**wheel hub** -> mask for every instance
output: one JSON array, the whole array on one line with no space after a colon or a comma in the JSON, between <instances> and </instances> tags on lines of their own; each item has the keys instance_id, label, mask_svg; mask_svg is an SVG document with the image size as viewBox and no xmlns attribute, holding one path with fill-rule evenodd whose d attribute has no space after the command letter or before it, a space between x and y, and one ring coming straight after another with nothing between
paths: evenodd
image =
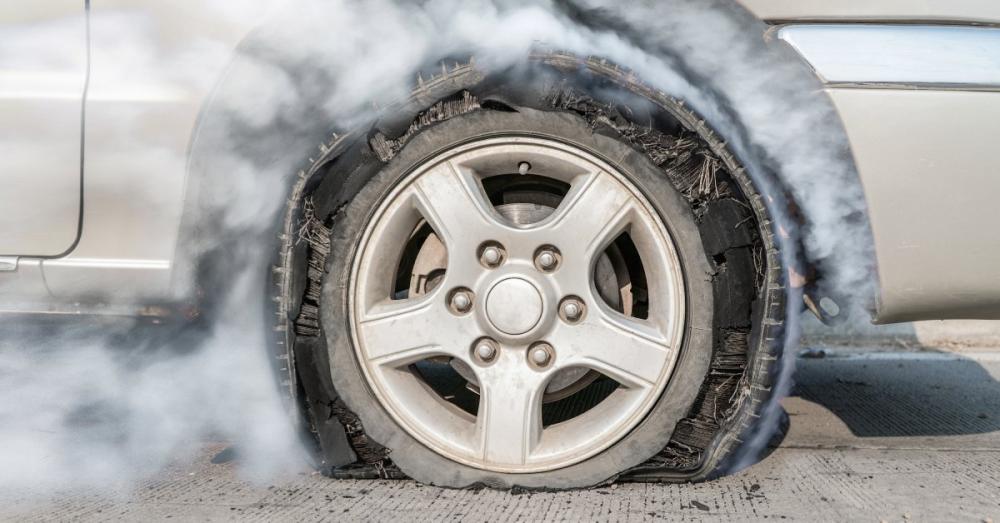
<instances>
[{"instance_id":1,"label":"wheel hub","mask_svg":"<svg viewBox=\"0 0 1000 523\"><path fill-rule=\"evenodd\" d=\"M487 319L492 326L502 333L513 336L520 336L532 330L541 320L543 309L543 298L537 287L526 279L519 277L508 277L495 284L490 290L487 298L485 310Z\"/></svg>"}]
</instances>

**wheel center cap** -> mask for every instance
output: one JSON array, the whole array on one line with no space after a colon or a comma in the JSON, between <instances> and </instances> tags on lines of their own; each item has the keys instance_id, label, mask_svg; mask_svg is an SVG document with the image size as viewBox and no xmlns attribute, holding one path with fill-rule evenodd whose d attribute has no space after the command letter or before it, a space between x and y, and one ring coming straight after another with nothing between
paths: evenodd
<instances>
[{"instance_id":1,"label":"wheel center cap","mask_svg":"<svg viewBox=\"0 0 1000 523\"><path fill-rule=\"evenodd\" d=\"M517 277L511 277L500 281L491 288L488 294L485 308L487 318L494 327L504 333L511 335L520 335L526 333L536 326L541 318L543 306L542 296L536 287L527 280Z\"/></svg>"}]
</instances>

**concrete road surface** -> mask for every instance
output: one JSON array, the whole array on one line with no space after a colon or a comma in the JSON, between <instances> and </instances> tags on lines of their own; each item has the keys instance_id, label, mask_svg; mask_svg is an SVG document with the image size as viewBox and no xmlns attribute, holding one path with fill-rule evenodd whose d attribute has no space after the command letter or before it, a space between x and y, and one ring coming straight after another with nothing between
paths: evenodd
<instances>
[{"instance_id":1,"label":"concrete road surface","mask_svg":"<svg viewBox=\"0 0 1000 523\"><path fill-rule=\"evenodd\" d=\"M775 449L751 467L718 480L694 485L624 484L594 490L557 493L516 493L485 490L449 490L422 486L409 481L335 481L307 471L256 484L241 480L232 461L214 465L211 459L227 447L224 443L206 444L201 455L185 459L164 474L122 495L110 496L106 493L63 493L47 500L18 496L0 506L0 519L103 520L262 520L399 521L422 520L490 521L583 520L643 521L647 520L972 521L1000 521L1000 350L964 350L960 352L877 352L837 349L820 358L799 358L796 393L784 401L791 428Z\"/></svg>"}]
</instances>

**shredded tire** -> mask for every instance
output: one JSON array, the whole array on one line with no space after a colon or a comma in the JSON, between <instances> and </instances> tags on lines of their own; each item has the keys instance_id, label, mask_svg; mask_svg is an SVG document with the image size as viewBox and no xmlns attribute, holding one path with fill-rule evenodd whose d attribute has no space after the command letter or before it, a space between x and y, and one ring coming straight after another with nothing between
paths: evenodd
<instances>
[{"instance_id":1,"label":"shredded tire","mask_svg":"<svg viewBox=\"0 0 1000 523\"><path fill-rule=\"evenodd\" d=\"M567 53L534 53L534 65L546 68L546 89L527 94L509 92L472 63L457 66L419 84L409 99L387 111L413 115L404 131L393 133L378 128L364 137L355 132L341 132L319 147L320 154L300 173L286 205L278 262L273 269L276 348L288 401L308 428L318 467L332 477L405 477L393 462L392 451L369 436L358 413L352 412L323 371L329 364L321 313L332 242L331 234L344 208L375 172L355 165L381 166L393 159L419 133L461 116L484 111L509 111L524 107L582 118L594 133L613 137L647 156L691 208L711 271L711 292L716 305L711 327L711 351L707 371L688 412L677 424L667 444L650 459L598 480L697 481L720 473L770 396L772 379L782 349L785 290L781 284L784 271L763 197L735 158L706 123L676 99L643 85L633 74L603 60L578 58ZM682 125L681 129L660 129L648 122L636 122L628 104L636 99L649 102ZM605 93L611 87L625 94L615 101L596 96L585 87L600 82ZM539 486L503 480L491 486Z\"/></svg>"}]
</instances>

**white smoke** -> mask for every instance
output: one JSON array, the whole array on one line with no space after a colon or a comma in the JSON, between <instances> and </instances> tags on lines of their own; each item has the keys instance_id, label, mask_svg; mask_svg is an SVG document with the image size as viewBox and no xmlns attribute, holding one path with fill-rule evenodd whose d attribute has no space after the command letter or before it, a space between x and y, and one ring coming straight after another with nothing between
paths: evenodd
<instances>
[{"instance_id":1,"label":"white smoke","mask_svg":"<svg viewBox=\"0 0 1000 523\"><path fill-rule=\"evenodd\" d=\"M244 88L218 100L242 129L309 128L319 119L347 127L372 119L374 102L381 107L408 95L420 67L445 57L475 57L487 69L520 63L538 43L583 55L597 55L636 71L648 84L682 99L715 123L728 138L750 128L747 140L730 143L745 158L759 147L772 157L806 210L812 226L805 242L812 257L834 259L834 287L844 291L868 280L869 250L851 235L868 235L863 225L845 228L845 220L864 213L864 205L830 107L813 103L815 86L799 81L798 65L774 53L761 58L762 34L751 40L737 26L748 21L710 2L674 1L614 8L611 2L593 2L635 28L633 34L579 23L553 2L429 0L425 2L329 0L235 2L186 0L149 5L146 10L92 8L92 53L102 58L93 71L95 92L113 96L116 86L129 86L138 97L143 85L171 85L180 90L207 91L226 70L240 74ZM267 353L260 301L268 252L244 244L244 255L215 323L202 331L188 329L153 339L146 338L156 329L115 326L110 334L97 322L40 335L9 326L2 330L0 372L0 489L26 486L44 491L56 487L129 483L160 470L169 460L210 438L236 442L247 470L258 476L297 463L301 456L277 394ZM230 189L221 228L254 238L270 231L284 202L278 197L296 165L284 158L266 163L233 154L215 160L221 174L212 181ZM158 143L135 143L133 163L169 166L182 178L188 158ZM272 60L246 55L232 63L228 38L252 20L268 22L253 38ZM158 37L159 17L192 15L192 28L213 20L212 32L164 41ZM664 48L684 53L685 64L727 99L722 104L680 73ZM294 77L280 62L306 63L326 73L331 82L314 86ZM141 141L143 120L122 117L121 135ZM207 238L197 247L208 251L216 238ZM775 106L775 89L789 102ZM39 33L28 27L20 33L34 39ZM231 136L228 150L236 150L238 136ZM110 301L128 300L128 295L112 295Z\"/></svg>"}]
</instances>

